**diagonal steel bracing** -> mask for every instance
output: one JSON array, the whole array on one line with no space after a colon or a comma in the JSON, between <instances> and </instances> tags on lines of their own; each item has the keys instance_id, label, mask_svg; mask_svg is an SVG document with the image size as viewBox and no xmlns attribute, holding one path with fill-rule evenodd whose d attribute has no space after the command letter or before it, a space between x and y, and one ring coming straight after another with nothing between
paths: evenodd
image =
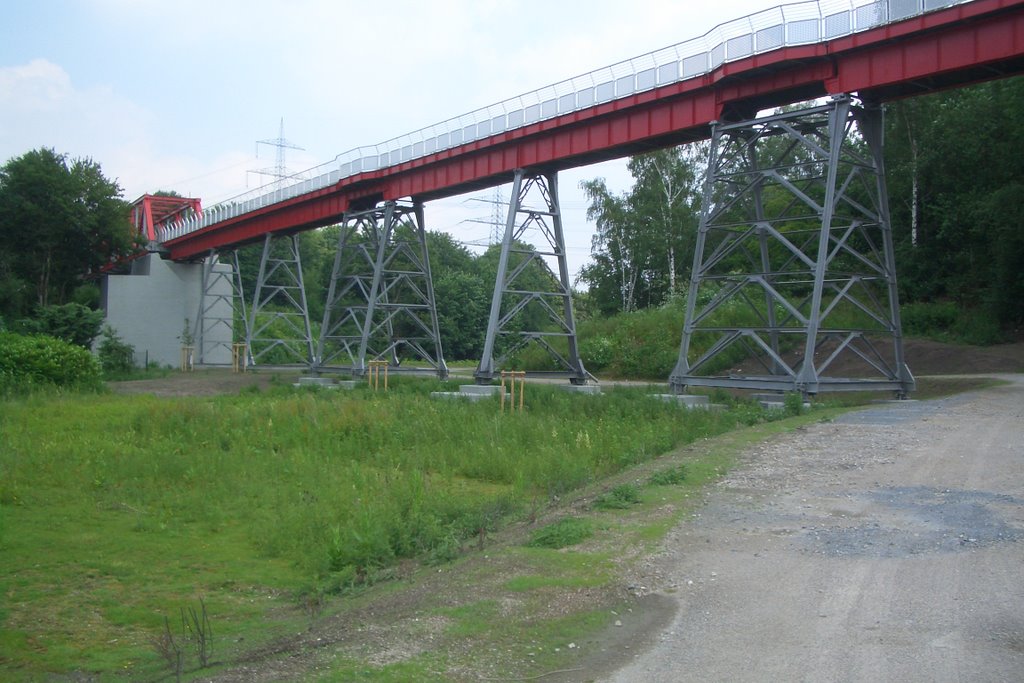
<instances>
[{"instance_id":1,"label":"diagonal steel bracing","mask_svg":"<svg viewBox=\"0 0 1024 683\"><path fill-rule=\"evenodd\" d=\"M669 383L678 392L694 385L814 393L826 391L885 389L903 396L913 389L913 378L904 361L891 231L882 162L881 111L842 96L820 106L739 123L715 123L680 353ZM732 369L750 354L759 366L754 372ZM842 375L832 372L842 358Z\"/></svg>"},{"instance_id":2,"label":"diagonal steel bracing","mask_svg":"<svg viewBox=\"0 0 1024 683\"><path fill-rule=\"evenodd\" d=\"M474 376L478 383L489 383L515 353L532 342L542 347L550 356L558 369L551 374L567 377L572 384L585 384L589 377L579 356L557 189L557 178L554 173L534 174L518 169L515 174L482 357Z\"/></svg>"},{"instance_id":3,"label":"diagonal steel bracing","mask_svg":"<svg viewBox=\"0 0 1024 683\"><path fill-rule=\"evenodd\" d=\"M236 318L242 321L245 326L249 325L236 250L230 250L228 259L223 259L221 255L212 249L203 263L200 301L193 332L199 364L221 363L228 364L232 358L235 323Z\"/></svg>"},{"instance_id":4,"label":"diagonal steel bracing","mask_svg":"<svg viewBox=\"0 0 1024 683\"><path fill-rule=\"evenodd\" d=\"M250 364L282 364L299 363L313 366L314 349L302 271L298 235L276 237L268 233L265 237L257 282L247 327L247 345Z\"/></svg>"},{"instance_id":5,"label":"diagonal steel bracing","mask_svg":"<svg viewBox=\"0 0 1024 683\"><path fill-rule=\"evenodd\" d=\"M345 214L340 232L317 351L317 368L349 369L357 377L366 373L369 360L387 359L394 368L407 358L417 358L427 362L440 378L447 378L448 370L443 356L421 203L408 204L389 201L373 209Z\"/></svg>"}]
</instances>

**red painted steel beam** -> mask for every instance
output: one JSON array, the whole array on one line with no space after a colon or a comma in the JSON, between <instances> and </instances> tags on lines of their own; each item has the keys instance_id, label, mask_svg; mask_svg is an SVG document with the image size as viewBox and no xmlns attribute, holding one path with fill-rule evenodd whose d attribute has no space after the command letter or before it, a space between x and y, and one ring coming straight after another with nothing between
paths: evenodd
<instances>
[{"instance_id":1,"label":"red painted steel beam","mask_svg":"<svg viewBox=\"0 0 1024 683\"><path fill-rule=\"evenodd\" d=\"M360 174L325 188L231 219L165 243L173 260L185 260L201 256L211 249L254 241L269 233L289 233L336 223L352 205L405 197L430 200L508 181L516 168L565 169L708 136L709 123L717 119L754 116L755 111L833 93L856 92L886 99L1024 70L1024 0L979 0L823 43L784 48L722 65L711 73L537 123L377 171Z\"/></svg>"}]
</instances>

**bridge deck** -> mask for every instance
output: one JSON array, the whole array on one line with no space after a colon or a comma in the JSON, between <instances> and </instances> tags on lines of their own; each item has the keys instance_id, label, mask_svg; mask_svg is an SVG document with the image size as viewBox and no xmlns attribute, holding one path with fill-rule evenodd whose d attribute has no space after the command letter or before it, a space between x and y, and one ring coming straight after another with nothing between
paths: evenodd
<instances>
[{"instance_id":1,"label":"bridge deck","mask_svg":"<svg viewBox=\"0 0 1024 683\"><path fill-rule=\"evenodd\" d=\"M832 0L789 6L815 5L819 15L766 26L748 34L715 34L721 42L700 54L706 68L688 78L692 57L677 56L615 79L615 66L599 72L612 80L560 95L554 85L546 91L551 99L458 130L391 146L390 151L342 156L316 178L284 189L207 210L206 216L166 228L161 237L173 260L189 260L215 250L254 241L269 233L290 233L336 223L346 211L373 205L377 201L411 197L429 200L508 182L516 168L561 170L707 137L710 121L751 117L759 110L832 94L856 92L863 98L883 101L1024 71L1024 0L973 0L892 22L903 1L840 4L850 9L826 15L821 9L836 5ZM783 30L782 43L791 43L795 31L808 31L814 21L814 41L771 47L775 31ZM858 30L865 9L886 14L887 24L875 20L868 29ZM603 101L609 86L627 95ZM941 0L923 0L923 9L950 4ZM551 116L512 128L514 123L546 114ZM445 141L450 146L427 153ZM757 51L765 40L770 49Z\"/></svg>"}]
</instances>

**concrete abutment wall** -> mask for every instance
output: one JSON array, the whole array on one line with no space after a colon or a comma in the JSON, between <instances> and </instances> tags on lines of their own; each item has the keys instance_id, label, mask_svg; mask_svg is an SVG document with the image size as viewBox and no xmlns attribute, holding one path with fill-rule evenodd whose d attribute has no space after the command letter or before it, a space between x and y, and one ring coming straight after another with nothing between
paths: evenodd
<instances>
[{"instance_id":1,"label":"concrete abutment wall","mask_svg":"<svg viewBox=\"0 0 1024 683\"><path fill-rule=\"evenodd\" d=\"M177 263L161 259L158 254L148 254L132 262L131 275L105 275L102 284L102 300L106 321L124 341L134 347L136 364L140 366L148 360L163 365L179 366L181 358L182 337L187 321L194 334L202 293L202 263ZM231 365L231 331L225 326L217 326L214 330L207 329L205 364ZM226 290L210 292L208 298L218 302L213 308L224 307L226 311L207 311L207 315L231 319L230 300L232 294L229 280L222 280L213 287ZM210 340L211 333L219 338Z\"/></svg>"}]
</instances>

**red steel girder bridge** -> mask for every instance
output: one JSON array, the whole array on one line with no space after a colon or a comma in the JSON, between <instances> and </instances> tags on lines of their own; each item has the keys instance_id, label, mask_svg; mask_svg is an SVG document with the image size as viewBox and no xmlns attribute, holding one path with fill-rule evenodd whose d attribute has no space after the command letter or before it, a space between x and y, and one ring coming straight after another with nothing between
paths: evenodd
<instances>
[{"instance_id":1,"label":"red steel girder bridge","mask_svg":"<svg viewBox=\"0 0 1024 683\"><path fill-rule=\"evenodd\" d=\"M285 188L253 193L177 223L166 223L158 235L171 260L199 259L210 252L260 240L267 234L287 234L337 223L346 213L405 197L426 201L512 181L516 169L528 168L548 173L709 137L711 121L750 119L757 111L832 94L857 93L863 100L878 102L1020 73L1024 68L1024 0L887 0L872 2L823 0L789 5L743 19L751 28L739 34L726 23L703 38L722 40L705 51L687 56L685 43L631 61L627 76L616 76L618 65L593 73L607 79L574 91L576 78L546 89L549 99L515 110L505 106L500 116L478 115L472 122L436 136L436 128L394 141L390 149L357 150L317 169L319 177Z\"/></svg>"},{"instance_id":2,"label":"red steel girder bridge","mask_svg":"<svg viewBox=\"0 0 1024 683\"><path fill-rule=\"evenodd\" d=\"M417 356L446 377L423 222L424 202L510 182L512 193L477 382L484 385L526 343L542 345L572 384L584 385L592 378L580 360L558 200L557 175L560 170L711 137L710 160L678 364L668 380L675 394L696 385L816 393L820 391L891 390L904 397L914 386L903 356L895 264L883 172L881 102L1024 72L1024 0L812 0L789 4L723 24L700 37L534 91L374 146L358 148L307 172L301 181L277 183L201 211L186 200L152 233L153 220L144 221L151 247L175 262L203 261L202 288L195 329L200 362L206 362L206 347L231 342L234 300L242 307L249 360L258 364L284 351L314 371L346 368L361 376L371 358L399 367L404 357ZM319 338L314 340L295 233L339 223L339 240ZM248 314L236 264L225 268L217 263L238 246L263 241L259 274ZM763 364L766 375L711 377L716 358L735 345ZM735 301L759 321L740 327L716 326L715 313ZM869 376L829 377L829 369L840 354L857 356ZM755 120L757 112L822 97L828 104ZM766 188L792 195L783 214L771 216L761 198ZM535 265L550 273L545 285L528 285L519 275ZM522 330L515 319L528 308L548 321ZM850 147L857 129L867 148ZM539 249L523 236L529 231L542 241ZM804 346L800 358L788 356L794 346ZM804 175L787 180L787 168ZM218 326L231 333L214 338ZM841 310L857 322L842 322Z\"/></svg>"}]
</instances>

